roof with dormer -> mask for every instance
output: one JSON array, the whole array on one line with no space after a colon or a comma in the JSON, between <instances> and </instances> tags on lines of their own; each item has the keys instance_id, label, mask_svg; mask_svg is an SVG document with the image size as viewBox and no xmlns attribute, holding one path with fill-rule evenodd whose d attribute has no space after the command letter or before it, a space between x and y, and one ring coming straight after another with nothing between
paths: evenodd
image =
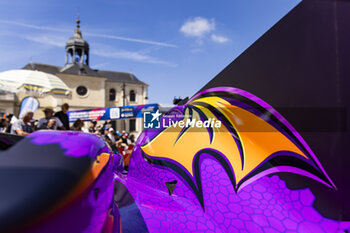
<instances>
[{"instance_id":1,"label":"roof with dormer","mask_svg":"<svg viewBox=\"0 0 350 233\"><path fill-rule=\"evenodd\" d=\"M31 62L21 68L27 70L35 70L44 72L56 75L59 74L66 74L97 77L106 78L108 82L114 82L134 84L145 85L149 85L137 79L132 73L104 70L93 69L89 67L89 65L82 63L68 63L64 66L59 66L39 63ZM80 28L80 22L79 17L76 21L77 25L73 36L67 41L66 48L71 46L77 47L81 46L88 49L89 45L82 37L82 32Z\"/></svg>"}]
</instances>

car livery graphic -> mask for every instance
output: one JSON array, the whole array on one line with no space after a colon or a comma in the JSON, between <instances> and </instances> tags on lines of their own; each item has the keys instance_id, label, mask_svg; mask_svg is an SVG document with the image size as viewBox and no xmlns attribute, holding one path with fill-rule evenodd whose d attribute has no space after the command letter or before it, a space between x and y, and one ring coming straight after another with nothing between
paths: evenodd
<instances>
[{"instance_id":1,"label":"car livery graphic","mask_svg":"<svg viewBox=\"0 0 350 233\"><path fill-rule=\"evenodd\" d=\"M350 5L346 0L303 0L290 12L198 92L184 105L174 107L158 120L166 119L172 125L145 129L138 138L131 156L128 173L124 172L122 156L113 153L101 136L79 132L40 131L23 138L5 134L0 135L0 232L47 233L184 232L263 232L267 233L282 232L290 233L309 232L350 232L350 188L348 176L350 164L349 148L350 102L350 35L349 31ZM213 125L206 127L179 126L180 121L205 121L210 119L221 124L220 128Z\"/></svg>"},{"instance_id":2,"label":"car livery graphic","mask_svg":"<svg viewBox=\"0 0 350 233\"><path fill-rule=\"evenodd\" d=\"M347 1L329 0L303 0L299 4L201 89L184 106L177 106L163 115L161 121L174 122L171 126L145 130L139 137L131 158L127 179L120 176L116 177L130 192L149 232L343 232L350 232L350 189L346 175L350 166L349 147L350 134L348 128L350 121L348 110L350 106L348 89L350 69L350 35L348 31L350 19L350 6ZM209 119L220 120L222 127L182 127L177 123L194 119L202 121Z\"/></svg>"},{"instance_id":3,"label":"car livery graphic","mask_svg":"<svg viewBox=\"0 0 350 233\"><path fill-rule=\"evenodd\" d=\"M166 128L147 143L141 147L144 156L153 163L168 167L180 174L194 192L204 208L203 199L203 193L200 175L200 163L202 155L211 156L221 164L229 176L236 192L248 184L261 177L278 172L290 172L306 176L318 181L330 187L336 188L309 147L292 126L272 107L254 95L236 88L219 87L207 90L194 96L184 108L184 116L191 116L200 120L205 120L215 118L223 122L222 127L218 128L211 127L199 129L195 127L182 128L178 126L174 128Z\"/></svg>"},{"instance_id":4,"label":"car livery graphic","mask_svg":"<svg viewBox=\"0 0 350 233\"><path fill-rule=\"evenodd\" d=\"M173 108L163 117L172 118L173 122L180 121L187 116L204 121L208 118L217 118L223 122L222 128L168 127L145 130L140 137L134 150L127 179L116 178L125 185L133 196L143 217L149 232L303 232L343 232L350 229L350 222L325 217L314 207L316 195L308 188L289 188L281 174L291 175L293 180L297 181L299 177L305 177L307 184L314 183L323 187L330 192L337 192L337 188L311 149L300 135L283 116L278 113L273 107L254 95L240 89L228 87L216 87L200 92L190 99L186 105Z\"/></svg>"}]
</instances>

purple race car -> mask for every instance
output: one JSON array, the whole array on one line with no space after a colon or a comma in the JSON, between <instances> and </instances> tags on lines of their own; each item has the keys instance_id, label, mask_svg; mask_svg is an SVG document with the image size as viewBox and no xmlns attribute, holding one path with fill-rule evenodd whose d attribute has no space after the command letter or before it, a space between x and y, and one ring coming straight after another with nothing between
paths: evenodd
<instances>
[{"instance_id":1,"label":"purple race car","mask_svg":"<svg viewBox=\"0 0 350 233\"><path fill-rule=\"evenodd\" d=\"M65 232L115 233L121 231L120 217L118 209L113 199L114 187L114 168L116 172L123 170L121 155L112 154L104 140L96 135L74 132L46 131L39 131L25 138L17 137L5 134L1 135L1 148L6 150L0 153L0 182L1 186L0 197L0 232L35 232L39 233L54 232L60 233Z\"/></svg>"},{"instance_id":2,"label":"purple race car","mask_svg":"<svg viewBox=\"0 0 350 233\"><path fill-rule=\"evenodd\" d=\"M350 232L350 186L347 176L350 165L349 149L350 101L349 83L350 65L349 1L335 0L304 0L287 15L196 94L184 105L175 107L161 117L155 112L151 121L158 120L157 127L147 129L139 136L131 157L128 174L123 174L122 156L112 153L104 141L96 135L72 132L43 131L34 133L24 139L6 135L1 136L0 147L5 150L0 153L0 232L86 232L90 233L145 232Z\"/></svg>"}]
</instances>

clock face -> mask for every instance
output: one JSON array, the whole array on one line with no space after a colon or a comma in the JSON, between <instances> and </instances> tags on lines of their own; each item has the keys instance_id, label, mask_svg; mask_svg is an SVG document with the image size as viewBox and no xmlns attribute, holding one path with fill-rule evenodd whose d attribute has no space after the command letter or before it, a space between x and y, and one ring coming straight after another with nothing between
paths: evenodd
<instances>
[{"instance_id":1,"label":"clock face","mask_svg":"<svg viewBox=\"0 0 350 233\"><path fill-rule=\"evenodd\" d=\"M76 89L77 94L81 96L85 96L86 95L88 90L87 89L85 86L78 86Z\"/></svg>"}]
</instances>

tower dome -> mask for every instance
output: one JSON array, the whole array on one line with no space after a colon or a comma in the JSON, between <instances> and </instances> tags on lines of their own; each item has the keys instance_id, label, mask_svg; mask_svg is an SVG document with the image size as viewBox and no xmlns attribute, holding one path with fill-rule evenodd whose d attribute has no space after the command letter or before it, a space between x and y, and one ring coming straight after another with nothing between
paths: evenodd
<instances>
[{"instance_id":1,"label":"tower dome","mask_svg":"<svg viewBox=\"0 0 350 233\"><path fill-rule=\"evenodd\" d=\"M82 64L89 65L89 43L82 38L82 33L80 27L80 22L79 17L76 21L77 24L74 33L73 37L69 38L67 42L65 47L66 49L66 59L65 64Z\"/></svg>"}]
</instances>

